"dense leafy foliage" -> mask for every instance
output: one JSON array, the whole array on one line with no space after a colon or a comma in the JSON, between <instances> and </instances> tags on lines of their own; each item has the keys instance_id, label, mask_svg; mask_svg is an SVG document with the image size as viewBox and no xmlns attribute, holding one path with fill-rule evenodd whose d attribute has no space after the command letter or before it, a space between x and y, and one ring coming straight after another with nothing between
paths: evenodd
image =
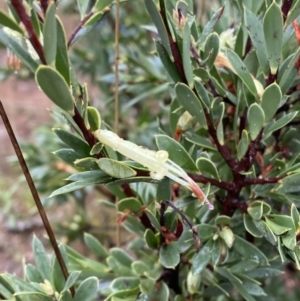
<instances>
[{"instance_id":1,"label":"dense leafy foliage","mask_svg":"<svg viewBox=\"0 0 300 301\"><path fill-rule=\"evenodd\" d=\"M141 19L129 16L128 31L122 30L120 77L121 106L120 115L121 136L158 151L152 152L115 137L108 142L93 133L98 129L111 130L113 113L112 94L113 75L111 71L112 49L97 45L93 30L103 31L103 40L108 39L107 32L112 32L103 23L111 21L114 0L77 1L81 24L68 39L55 9L56 1L31 1L7 0L10 14L1 13L0 41L14 53L35 75L36 82L46 95L55 103L69 125L53 129L64 147L54 153L72 167L66 186L52 188L51 197L61 196L91 186L105 185L114 196L118 197L119 222L129 231L135 233L135 238L126 247L106 249L93 235L85 234L85 243L99 257L97 261L82 256L66 245L60 247L70 272L68 279L64 279L54 256L48 257L40 241L34 237L33 244L36 266L26 265L25 271L26 281L5 273L0 277L0 292L6 299L27 300L93 300L97 294L107 300L248 300L282 300L285 286L277 284L287 262L286 278L300 268L300 248L298 242L300 216L298 211L300 186L299 159L300 148L298 99L300 58L300 29L298 22L300 11L300 1L276 0L218 1L212 3L213 9L202 11L192 0L166 1L143 0L140 13L150 22L149 15L154 24L137 28ZM81 84L77 78L80 67L100 86L107 97L106 103L98 111L90 99L86 84ZM84 35L91 49L77 48L70 54L69 48ZM210 211L201 194L194 196L195 186L196 182L215 208ZM124 14L135 6L130 2L122 5ZM147 53L150 44L156 55ZM167 175L176 170L175 183L173 177ZM70 288L76 286L76 293L72 295ZM126 158L121 155L131 147ZM128 40L133 45L126 48ZM169 159L162 157L167 153Z\"/></svg>"}]
</instances>

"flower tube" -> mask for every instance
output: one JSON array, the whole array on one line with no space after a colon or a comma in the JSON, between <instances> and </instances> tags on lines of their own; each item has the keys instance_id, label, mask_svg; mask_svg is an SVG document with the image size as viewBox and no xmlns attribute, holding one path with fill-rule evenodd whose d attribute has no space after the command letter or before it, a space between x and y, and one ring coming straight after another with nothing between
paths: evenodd
<instances>
[{"instance_id":1,"label":"flower tube","mask_svg":"<svg viewBox=\"0 0 300 301\"><path fill-rule=\"evenodd\" d=\"M114 150L146 167L150 170L150 175L153 179L160 180L165 176L191 190L199 199L207 204L210 210L214 208L200 188L188 175L182 168L168 158L169 156L168 152L163 150L155 151L141 147L129 141L123 139L114 133L108 130L104 130L98 129L94 134L97 139L102 143L110 147Z\"/></svg>"}]
</instances>

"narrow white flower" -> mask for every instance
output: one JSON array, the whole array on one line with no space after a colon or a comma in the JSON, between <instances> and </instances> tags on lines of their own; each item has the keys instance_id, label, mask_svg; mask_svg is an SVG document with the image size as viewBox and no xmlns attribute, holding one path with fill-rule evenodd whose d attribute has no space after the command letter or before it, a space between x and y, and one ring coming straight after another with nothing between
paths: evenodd
<instances>
[{"instance_id":1,"label":"narrow white flower","mask_svg":"<svg viewBox=\"0 0 300 301\"><path fill-rule=\"evenodd\" d=\"M160 180L165 176L182 185L186 187L194 193L200 200L204 202L208 205L210 210L214 208L205 195L196 183L188 175L184 170L175 163L168 158L169 156L168 152L163 150L155 151L144 148L137 145L129 141L124 140L114 133L110 131L101 129L94 133L95 137L102 143L110 147L114 150L131 159L141 164L146 167L150 170L150 175L153 179Z\"/></svg>"}]
</instances>

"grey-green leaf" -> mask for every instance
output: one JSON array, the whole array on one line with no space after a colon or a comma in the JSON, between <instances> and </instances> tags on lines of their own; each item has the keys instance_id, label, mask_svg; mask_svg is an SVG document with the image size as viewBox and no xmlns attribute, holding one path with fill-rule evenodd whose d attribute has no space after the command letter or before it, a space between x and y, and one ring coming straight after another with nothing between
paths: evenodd
<instances>
[{"instance_id":1,"label":"grey-green leaf","mask_svg":"<svg viewBox=\"0 0 300 301\"><path fill-rule=\"evenodd\" d=\"M163 245L160 247L159 256L160 261L162 265L166 268L170 268L174 269L178 264L180 260L180 255L177 246L176 242L172 242L166 245Z\"/></svg>"},{"instance_id":2,"label":"grey-green leaf","mask_svg":"<svg viewBox=\"0 0 300 301\"><path fill-rule=\"evenodd\" d=\"M60 128L54 128L53 130L58 137L67 145L78 153L84 156L89 156L90 151L90 147L89 144L79 137L67 131Z\"/></svg>"},{"instance_id":3,"label":"grey-green leaf","mask_svg":"<svg viewBox=\"0 0 300 301\"><path fill-rule=\"evenodd\" d=\"M56 69L64 78L68 86L70 85L70 65L68 51L66 38L66 34L62 23L60 19L56 15L57 40L57 46L55 63Z\"/></svg>"},{"instance_id":4,"label":"grey-green leaf","mask_svg":"<svg viewBox=\"0 0 300 301\"><path fill-rule=\"evenodd\" d=\"M35 78L37 83L46 95L59 107L67 112L72 115L74 114L74 101L70 91L67 83L63 77L54 69L48 66L39 66L36 72Z\"/></svg>"},{"instance_id":5,"label":"grey-green leaf","mask_svg":"<svg viewBox=\"0 0 300 301\"><path fill-rule=\"evenodd\" d=\"M178 83L175 87L175 91L179 102L191 115L195 117L197 121L202 127L207 128L206 120L203 108L200 101L193 91L186 85L182 83Z\"/></svg>"},{"instance_id":6,"label":"grey-green leaf","mask_svg":"<svg viewBox=\"0 0 300 301\"><path fill-rule=\"evenodd\" d=\"M247 121L249 133L252 140L255 140L258 135L263 127L265 119L264 111L263 110L258 104L254 103L249 107L247 115Z\"/></svg>"},{"instance_id":7,"label":"grey-green leaf","mask_svg":"<svg viewBox=\"0 0 300 301\"><path fill-rule=\"evenodd\" d=\"M195 256L193 259L192 266L192 270L193 274L197 274L201 273L206 266L209 262L211 258L211 252L213 244L213 240L211 238L200 250Z\"/></svg>"},{"instance_id":8,"label":"grey-green leaf","mask_svg":"<svg viewBox=\"0 0 300 301\"><path fill-rule=\"evenodd\" d=\"M194 162L188 153L183 147L183 146L173 139L168 136L164 135L157 135L156 138L155 136L157 145L160 150L166 150L169 154L169 158L183 168L190 171L197 171L197 168Z\"/></svg>"},{"instance_id":9,"label":"grey-green leaf","mask_svg":"<svg viewBox=\"0 0 300 301\"><path fill-rule=\"evenodd\" d=\"M257 247L243 239L237 235L235 237L235 241L233 246L235 250L236 251L243 256L248 259L251 259L259 261L260 265L269 265L268 262L268 261L264 253L257 248Z\"/></svg>"},{"instance_id":10,"label":"grey-green leaf","mask_svg":"<svg viewBox=\"0 0 300 301\"><path fill-rule=\"evenodd\" d=\"M51 2L48 7L46 13L43 30L44 42L44 52L47 64L52 65L53 65L56 57L57 43L57 35L56 20L55 16L56 12L56 4L53 2Z\"/></svg>"},{"instance_id":11,"label":"grey-green leaf","mask_svg":"<svg viewBox=\"0 0 300 301\"><path fill-rule=\"evenodd\" d=\"M187 80L189 87L193 88L194 84L193 83L193 68L191 60L190 50L191 40L191 31L189 26L189 22L186 22L183 31L183 44L182 49L183 49L182 53L182 57L183 65L185 76Z\"/></svg>"},{"instance_id":12,"label":"grey-green leaf","mask_svg":"<svg viewBox=\"0 0 300 301\"><path fill-rule=\"evenodd\" d=\"M271 119L272 119L276 112L279 106L282 95L280 88L277 84L278 83L273 83L266 88L262 96L262 101L261 106L264 112L265 118L265 122L267 122Z\"/></svg>"},{"instance_id":13,"label":"grey-green leaf","mask_svg":"<svg viewBox=\"0 0 300 301\"><path fill-rule=\"evenodd\" d=\"M252 94L256 97L258 95L256 87L252 77L249 71L244 63L236 53L229 49L226 50L226 55L232 66L238 76L243 82L247 87Z\"/></svg>"},{"instance_id":14,"label":"grey-green leaf","mask_svg":"<svg viewBox=\"0 0 300 301\"><path fill-rule=\"evenodd\" d=\"M297 18L300 14L300 0L295 0L297 1L293 1L293 5L289 11L288 16L287 14L286 22L285 20L286 25L288 24Z\"/></svg>"},{"instance_id":15,"label":"grey-green leaf","mask_svg":"<svg viewBox=\"0 0 300 301\"><path fill-rule=\"evenodd\" d=\"M23 63L33 72L38 68L38 64L32 57L29 53L29 52L24 49L25 48L13 38L7 34L4 30L0 28L0 42L2 43L8 48L16 55L20 58Z\"/></svg>"},{"instance_id":16,"label":"grey-green leaf","mask_svg":"<svg viewBox=\"0 0 300 301\"><path fill-rule=\"evenodd\" d=\"M237 156L239 160L241 160L247 152L250 141L248 133L246 130L243 130L242 133L241 138L237 146Z\"/></svg>"},{"instance_id":17,"label":"grey-green leaf","mask_svg":"<svg viewBox=\"0 0 300 301\"><path fill-rule=\"evenodd\" d=\"M266 45L271 72L272 74L276 74L278 68L281 62L281 54L283 34L283 22L282 13L280 7L274 0L267 10L263 22L263 27Z\"/></svg>"},{"instance_id":18,"label":"grey-green leaf","mask_svg":"<svg viewBox=\"0 0 300 301\"><path fill-rule=\"evenodd\" d=\"M219 52L220 44L219 37L217 33L211 33L208 37L205 43L204 50L204 58L206 59L205 63L209 70L212 68L215 61Z\"/></svg>"},{"instance_id":19,"label":"grey-green leaf","mask_svg":"<svg viewBox=\"0 0 300 301\"><path fill-rule=\"evenodd\" d=\"M107 158L102 158L97 161L97 163L101 170L102 170L109 175L114 178L127 178L132 177L136 175L136 171L130 167L118 161Z\"/></svg>"},{"instance_id":20,"label":"grey-green leaf","mask_svg":"<svg viewBox=\"0 0 300 301\"><path fill-rule=\"evenodd\" d=\"M157 29L161 39L163 45L169 55L170 59L173 60L173 57L169 40L168 33L162 18L153 0L144 0L145 4L146 7Z\"/></svg>"},{"instance_id":21,"label":"grey-green leaf","mask_svg":"<svg viewBox=\"0 0 300 301\"><path fill-rule=\"evenodd\" d=\"M1 10L0 11L0 24L1 24L13 30L18 32L22 35L24 35L24 32L22 28L16 23L14 19L11 18L8 14Z\"/></svg>"},{"instance_id":22,"label":"grey-green leaf","mask_svg":"<svg viewBox=\"0 0 300 301\"><path fill-rule=\"evenodd\" d=\"M100 241L90 234L88 233L84 233L84 241L85 243L89 248L91 250L98 256L101 258L107 258L109 254L102 244L101 245Z\"/></svg>"},{"instance_id":23,"label":"grey-green leaf","mask_svg":"<svg viewBox=\"0 0 300 301\"><path fill-rule=\"evenodd\" d=\"M246 27L251 38L252 43L254 47L256 50L256 52L260 65L265 76L267 76L269 72L269 64L266 45L263 29L263 27L261 23L255 14L249 10L245 8L244 11L244 15L246 26Z\"/></svg>"},{"instance_id":24,"label":"grey-green leaf","mask_svg":"<svg viewBox=\"0 0 300 301\"><path fill-rule=\"evenodd\" d=\"M50 263L48 257L48 256L44 247L40 240L35 236L33 237L32 246L33 252L36 265L44 281L46 279L50 281L51 281L51 270Z\"/></svg>"},{"instance_id":25,"label":"grey-green leaf","mask_svg":"<svg viewBox=\"0 0 300 301\"><path fill-rule=\"evenodd\" d=\"M79 285L79 286L76 291L73 301L89 301L94 299L97 293L98 285L98 279L95 277L90 277L86 279Z\"/></svg>"},{"instance_id":26,"label":"grey-green leaf","mask_svg":"<svg viewBox=\"0 0 300 301\"><path fill-rule=\"evenodd\" d=\"M204 157L200 157L196 162L196 164L200 172L205 176L210 178L214 178L220 180L220 177L217 169L214 163L209 159Z\"/></svg>"}]
</instances>

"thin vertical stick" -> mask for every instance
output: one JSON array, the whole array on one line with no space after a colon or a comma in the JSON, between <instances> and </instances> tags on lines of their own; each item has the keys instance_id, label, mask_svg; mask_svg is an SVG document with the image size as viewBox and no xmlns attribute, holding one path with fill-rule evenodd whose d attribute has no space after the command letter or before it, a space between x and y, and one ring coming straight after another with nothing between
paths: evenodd
<instances>
[{"instance_id":1,"label":"thin vertical stick","mask_svg":"<svg viewBox=\"0 0 300 301\"><path fill-rule=\"evenodd\" d=\"M114 124L114 130L118 135L119 117L119 93L118 89L119 85L119 47L120 25L120 1L116 0L115 24L115 94L114 109L115 107ZM120 226L118 222L116 222L116 244L119 248L120 244ZM119 208L118 203L119 201L117 197L116 197L115 201L116 207L116 215L118 218L118 214Z\"/></svg>"},{"instance_id":2,"label":"thin vertical stick","mask_svg":"<svg viewBox=\"0 0 300 301\"><path fill-rule=\"evenodd\" d=\"M69 277L68 271L61 253L57 244L55 236L43 206L40 200L37 190L33 181L26 163L22 154L22 152L16 138L8 118L3 105L0 100L0 114L4 123L6 129L12 144L19 161L34 200L49 238L52 246L65 279ZM72 286L71 291L72 296L76 295L75 294L75 290Z\"/></svg>"}]
</instances>

